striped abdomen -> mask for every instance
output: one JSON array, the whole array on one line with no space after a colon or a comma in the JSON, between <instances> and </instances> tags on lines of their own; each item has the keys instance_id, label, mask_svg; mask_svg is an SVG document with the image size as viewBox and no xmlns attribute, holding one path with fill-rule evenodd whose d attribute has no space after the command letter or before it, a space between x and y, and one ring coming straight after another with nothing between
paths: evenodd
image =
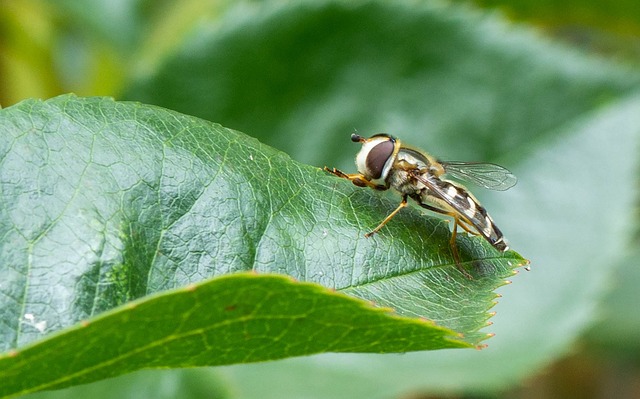
<instances>
[{"instance_id":1,"label":"striped abdomen","mask_svg":"<svg viewBox=\"0 0 640 399\"><path fill-rule=\"evenodd\" d=\"M509 248L500 229L496 226L484 207L465 189L450 182L442 180L430 175L423 175L418 179L425 184L426 188L419 197L426 202L444 203L456 213L459 214L461 220L472 226L481 235L494 247L500 251L507 251Z\"/></svg>"}]
</instances>

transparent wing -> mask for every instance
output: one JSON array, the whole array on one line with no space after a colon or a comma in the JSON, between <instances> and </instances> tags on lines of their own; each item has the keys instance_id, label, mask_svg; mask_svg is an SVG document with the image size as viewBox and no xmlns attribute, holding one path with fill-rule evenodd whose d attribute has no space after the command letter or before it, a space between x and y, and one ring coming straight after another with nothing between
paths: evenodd
<instances>
[{"instance_id":1,"label":"transparent wing","mask_svg":"<svg viewBox=\"0 0 640 399\"><path fill-rule=\"evenodd\" d=\"M478 233L484 237L492 246L501 251L505 251L509 248L504 241L503 235L488 215L486 211L465 189L450 182L443 181L438 179L432 175L426 173L422 175L419 171L415 171L411 174L414 178L426 186L429 190L429 194L443 201L452 208L458 215L463 217L462 221L466 222L472 225Z\"/></svg>"},{"instance_id":2,"label":"transparent wing","mask_svg":"<svg viewBox=\"0 0 640 399\"><path fill-rule=\"evenodd\" d=\"M486 189L502 191L506 190L514 186L517 182L517 178L510 171L503 167L496 164L488 163L462 162L439 162L443 165L446 174L458 179L473 183Z\"/></svg>"}]
</instances>

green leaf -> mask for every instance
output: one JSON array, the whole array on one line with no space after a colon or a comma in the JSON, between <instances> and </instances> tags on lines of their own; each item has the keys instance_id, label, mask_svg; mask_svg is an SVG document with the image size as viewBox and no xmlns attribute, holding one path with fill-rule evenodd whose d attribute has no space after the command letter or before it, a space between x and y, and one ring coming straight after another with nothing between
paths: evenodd
<instances>
[{"instance_id":1,"label":"green leaf","mask_svg":"<svg viewBox=\"0 0 640 399\"><path fill-rule=\"evenodd\" d=\"M611 281L611 288L599 310L600 317L586 334L586 342L590 347L600 351L605 350L617 356L634 362L640 353L640 343L637 339L640 334L640 315L637 311L638 287L640 283L640 270L636 265L636 260L640 257L637 238L631 243L636 247L631 249L621 261Z\"/></svg>"},{"instance_id":2,"label":"green leaf","mask_svg":"<svg viewBox=\"0 0 640 399\"><path fill-rule=\"evenodd\" d=\"M398 205L367 189L362 189L311 166L301 164L247 136L206 121L138 103L119 103L109 99L64 96L45 101L27 101L0 111L0 180L2 184L0 207L0 273L3 277L1 342L7 354L1 359L0 378L13 381L3 386L5 395L92 381L144 367L176 367L258 361L327 351L398 352L449 347L473 347L489 335L478 330L485 325L496 296L493 292L524 260L514 252L498 253L481 238L461 236L458 244L473 280L467 279L457 268L450 253L448 224L412 208L402 212L384 232L368 240L362 235ZM192 286L210 278L249 270L285 274L375 302L402 315L427 319L431 322L403 318L309 284L295 284L278 277L237 275Z\"/></svg>"},{"instance_id":3,"label":"green leaf","mask_svg":"<svg viewBox=\"0 0 640 399\"><path fill-rule=\"evenodd\" d=\"M61 387L97 380L148 367L188 367L240 363L303 355L326 351L347 352L387 352L462 347L471 346L454 338L450 331L421 320L401 318L389 314L390 309L374 308L361 301L331 292L315 284L294 282L283 276L260 276L252 274L235 274L215 279L209 282L158 294L116 309L36 344L0 357L0 377L5 382L0 388L0 396Z\"/></svg>"},{"instance_id":4,"label":"green leaf","mask_svg":"<svg viewBox=\"0 0 640 399\"><path fill-rule=\"evenodd\" d=\"M495 16L444 3L363 1L359 2L319 1L299 3L263 3L237 10L222 18L205 20L195 25L189 40L153 74L142 77L127 93L127 97L178 109L241 129L305 162L353 171L354 146L348 144L348 135L355 129L364 136L376 132L391 133L442 158L475 161L498 161L519 176L519 185L504 193L476 192L512 244L532 261L532 272L519 276L518 283L499 290L508 299L498 305L490 348L484 352L445 351L398 356L326 355L311 359L291 359L278 364L232 367L225 375L246 398L253 385L245 382L261 380L259 398L269 392L281 396L295 384L282 379L294 374L300 391L323 397L370 397L371 391L399 394L417 389L429 392L493 391L510 387L562 355L598 315L597 305L608 288L613 267L620 262L634 221L629 217L635 199L640 125L639 73L540 39L541 35L522 26L511 26ZM351 390L342 390L338 384L313 385L310 375L320 381L343 381L335 370L349 369Z\"/></svg>"}]
</instances>

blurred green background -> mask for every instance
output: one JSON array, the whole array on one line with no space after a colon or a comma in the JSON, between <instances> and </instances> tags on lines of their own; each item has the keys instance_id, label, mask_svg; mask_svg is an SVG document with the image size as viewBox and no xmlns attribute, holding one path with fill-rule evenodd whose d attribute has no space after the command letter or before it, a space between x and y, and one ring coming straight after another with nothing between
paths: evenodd
<instances>
[{"instance_id":1,"label":"blurred green background","mask_svg":"<svg viewBox=\"0 0 640 399\"><path fill-rule=\"evenodd\" d=\"M145 371L69 390L31 395L35 397L115 397L336 398L509 397L513 398L640 398L640 334L637 202L638 147L640 134L640 7L631 0L589 2L491 1L465 2L385 1L267 1L263 2L110 0L71 1L0 0L0 104L5 108L27 98L49 98L69 91L84 96L102 95L154 104L207 119L251 135L305 163L353 170L354 147L347 137L355 130L364 135L380 132L392 133L443 158L499 162L515 172L521 182L506 193L477 192L511 242L513 248L532 261L532 272L521 272L510 285L498 290L503 295L489 331L497 333L483 352L453 350L399 355L326 355L268 363L199 370Z\"/></svg>"}]
</instances>

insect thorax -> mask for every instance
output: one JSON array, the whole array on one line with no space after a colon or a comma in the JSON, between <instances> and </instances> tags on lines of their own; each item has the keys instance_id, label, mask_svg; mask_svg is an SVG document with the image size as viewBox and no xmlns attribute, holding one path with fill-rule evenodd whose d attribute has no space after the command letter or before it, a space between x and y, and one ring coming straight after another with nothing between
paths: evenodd
<instances>
[{"instance_id":1,"label":"insect thorax","mask_svg":"<svg viewBox=\"0 0 640 399\"><path fill-rule=\"evenodd\" d=\"M420 171L420 173L430 173L432 165L431 160L421 153L408 148L402 148L398 153L394 161L394 165L389 171L386 181L389 186L403 194L411 196L418 195L426 189L424 185L416 180L411 174Z\"/></svg>"}]
</instances>

